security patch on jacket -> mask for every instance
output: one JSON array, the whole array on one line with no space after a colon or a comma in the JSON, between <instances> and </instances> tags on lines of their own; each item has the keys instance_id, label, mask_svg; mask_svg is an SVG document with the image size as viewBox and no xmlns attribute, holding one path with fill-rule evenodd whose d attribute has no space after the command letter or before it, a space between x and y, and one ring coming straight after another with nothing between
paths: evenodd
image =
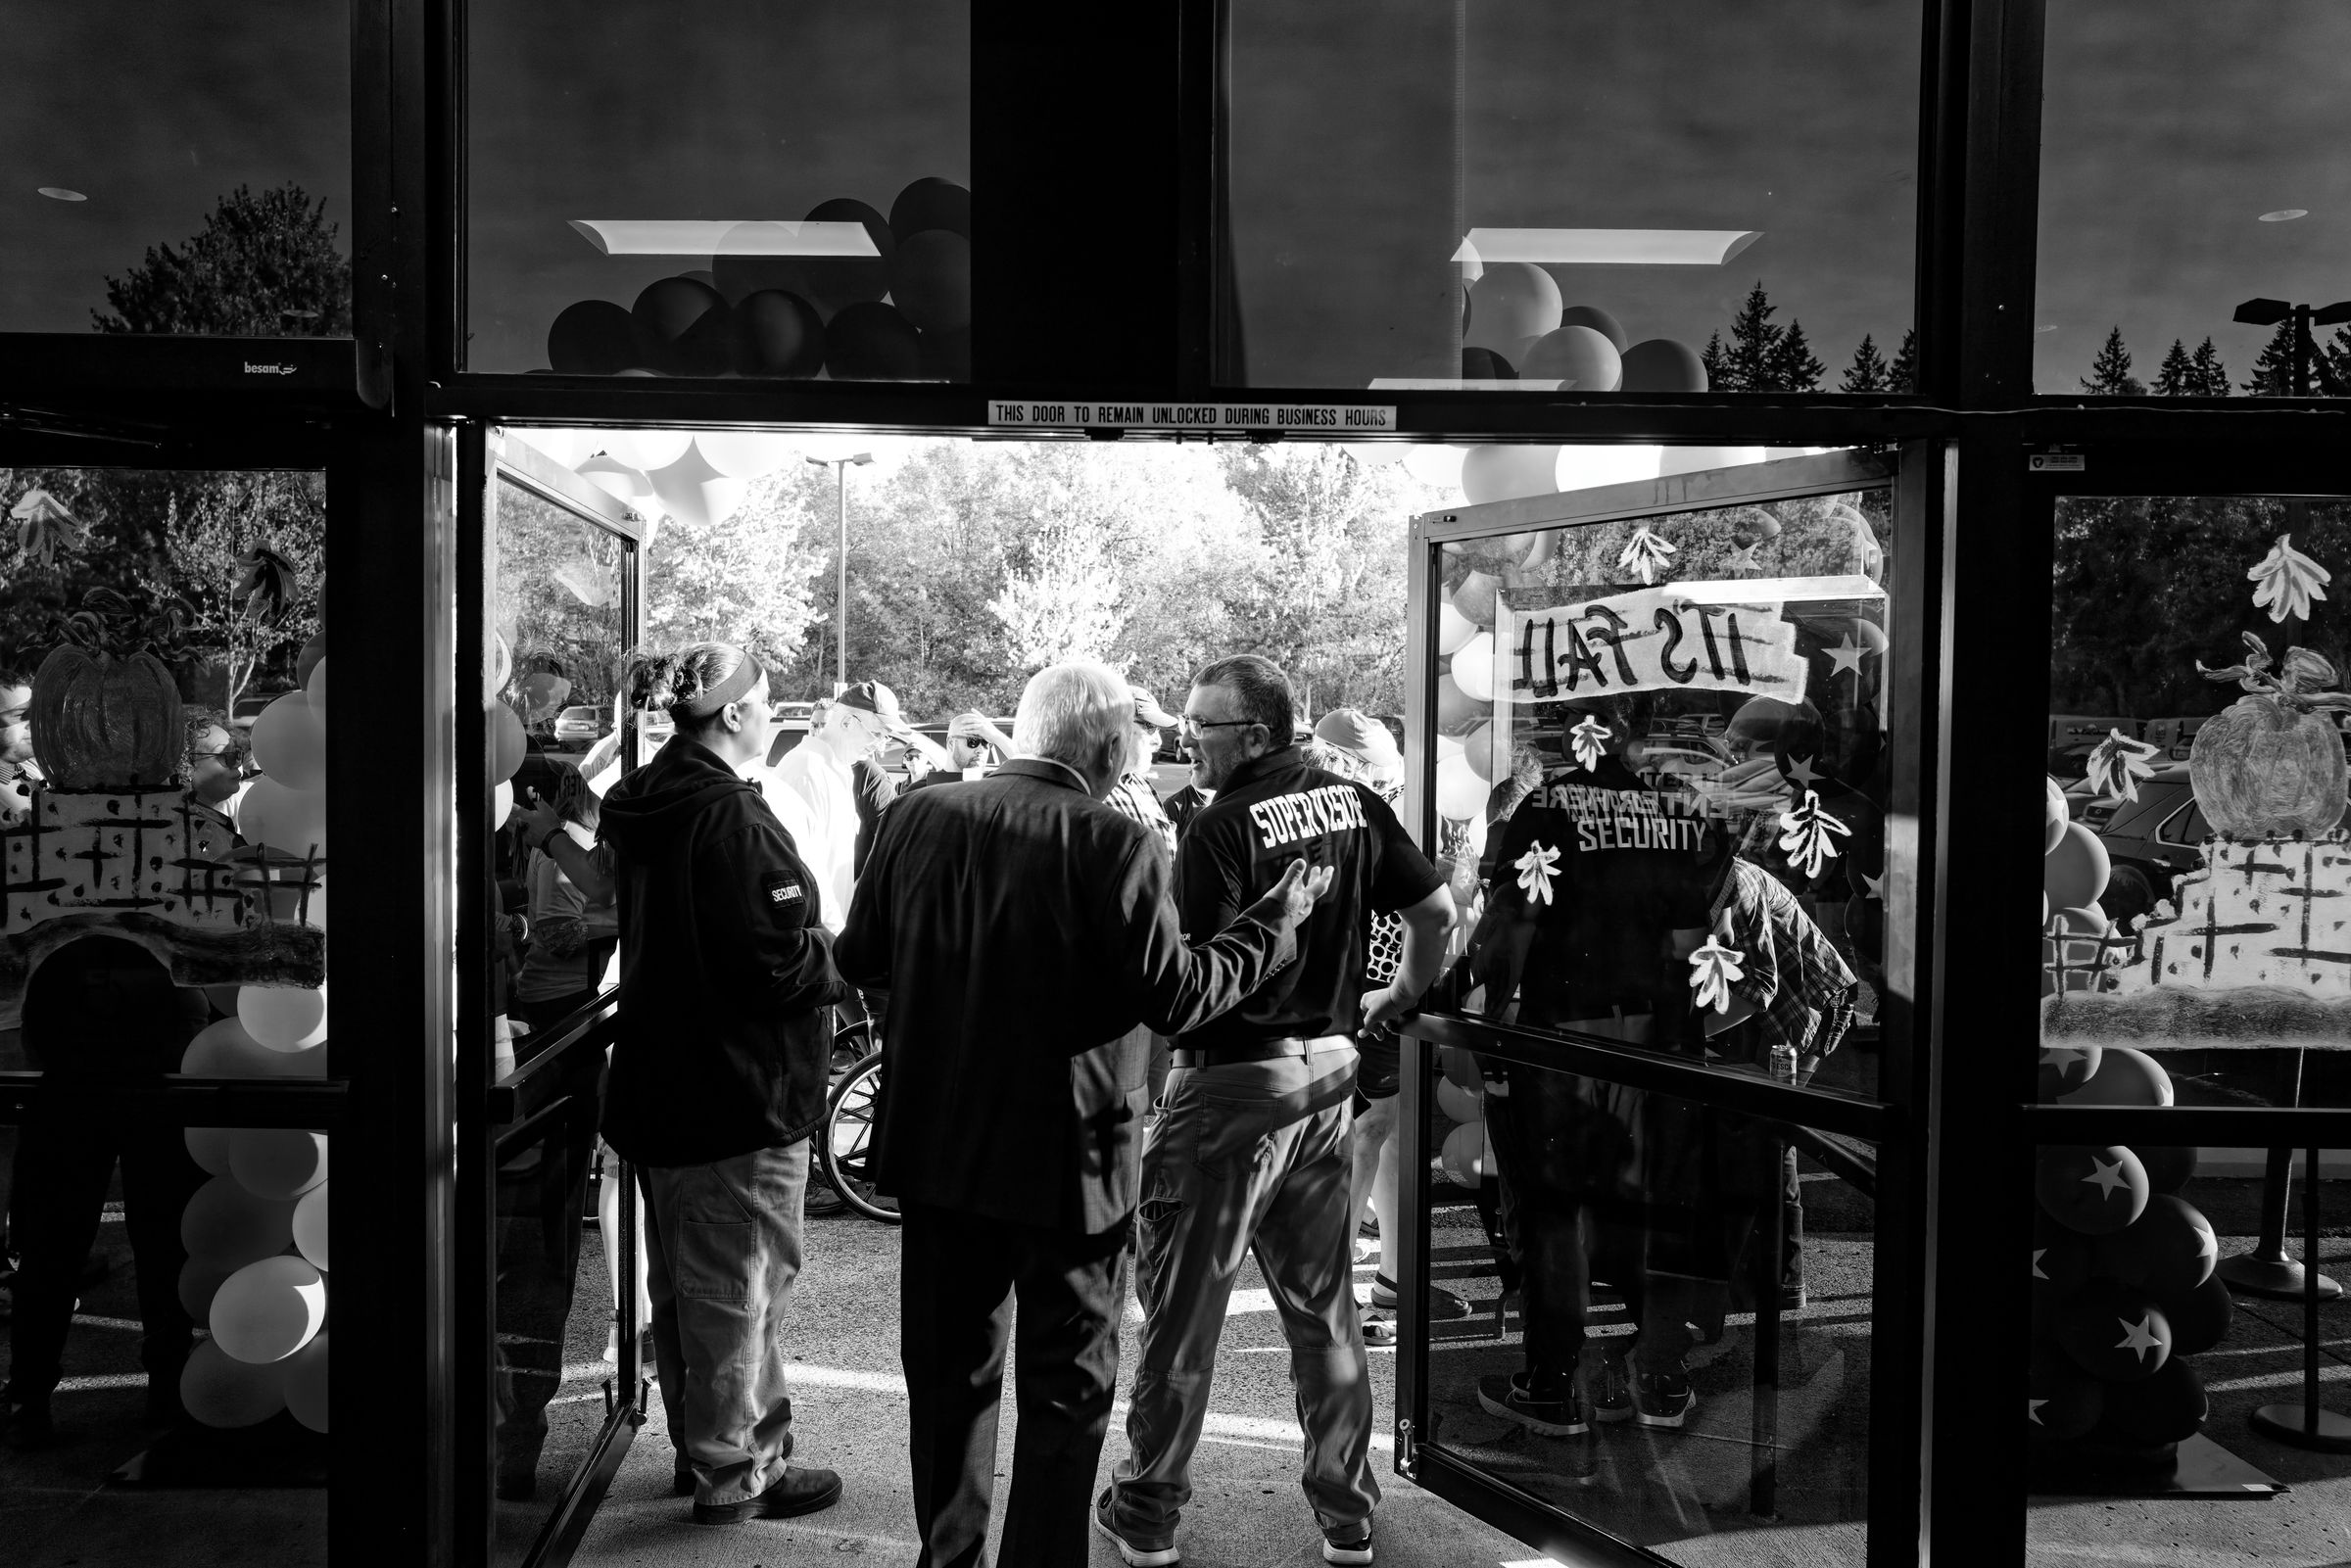
<instances>
[{"instance_id":1,"label":"security patch on jacket","mask_svg":"<svg viewBox=\"0 0 2351 1568\"><path fill-rule=\"evenodd\" d=\"M787 873L775 873L765 879L764 887L772 905L782 906L801 903L804 898L803 887Z\"/></svg>"}]
</instances>

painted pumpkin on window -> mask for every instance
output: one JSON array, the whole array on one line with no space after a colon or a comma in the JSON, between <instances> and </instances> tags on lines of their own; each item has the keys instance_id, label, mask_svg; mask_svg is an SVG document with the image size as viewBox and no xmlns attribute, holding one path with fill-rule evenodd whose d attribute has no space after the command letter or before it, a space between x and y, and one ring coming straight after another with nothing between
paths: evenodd
<instances>
[{"instance_id":1,"label":"painted pumpkin on window","mask_svg":"<svg viewBox=\"0 0 2351 1568\"><path fill-rule=\"evenodd\" d=\"M30 719L33 751L53 788L160 787L170 783L179 769L185 745L178 693L170 671L150 652L118 656L68 645L51 652L35 674Z\"/></svg>"},{"instance_id":2,"label":"painted pumpkin on window","mask_svg":"<svg viewBox=\"0 0 2351 1568\"><path fill-rule=\"evenodd\" d=\"M2249 693L2204 725L2196 734L2189 760L2194 794L2217 834L2233 839L2317 835L2332 829L2345 813L2349 771L2334 714L2351 707L2351 695L2325 689L2338 681L2329 661L2306 647L2288 648L2277 675L2262 640L2248 632L2246 662L2220 670L2197 666L2208 681L2235 681Z\"/></svg>"}]
</instances>

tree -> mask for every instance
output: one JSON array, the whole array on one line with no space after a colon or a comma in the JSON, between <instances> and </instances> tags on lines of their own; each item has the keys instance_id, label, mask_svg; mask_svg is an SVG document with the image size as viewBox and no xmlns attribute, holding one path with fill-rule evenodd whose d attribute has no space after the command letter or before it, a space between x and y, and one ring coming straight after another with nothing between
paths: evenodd
<instances>
[{"instance_id":1,"label":"tree","mask_svg":"<svg viewBox=\"0 0 2351 1568\"><path fill-rule=\"evenodd\" d=\"M92 309L93 324L99 332L249 336L349 336L353 330L350 263L337 247L337 227L324 219L324 199L312 206L300 186L290 184L255 195L244 185L221 200L201 230L176 249L168 244L149 248L142 262L121 279L107 277L106 289L113 314Z\"/></svg>"},{"instance_id":2,"label":"tree","mask_svg":"<svg viewBox=\"0 0 2351 1568\"><path fill-rule=\"evenodd\" d=\"M2209 397L2226 397L2231 395L2231 388L2225 366L2219 358L2212 338L2208 335L2195 351L2190 362L2191 395Z\"/></svg>"},{"instance_id":3,"label":"tree","mask_svg":"<svg viewBox=\"0 0 2351 1568\"><path fill-rule=\"evenodd\" d=\"M2108 338L2094 358L2088 375L2080 381L2083 392L2097 396L2144 396L2145 386L2129 374L2132 358L2118 325L2111 328Z\"/></svg>"},{"instance_id":4,"label":"tree","mask_svg":"<svg viewBox=\"0 0 2351 1568\"><path fill-rule=\"evenodd\" d=\"M1888 392L1896 395L1908 395L1916 392L1916 333L1914 327L1906 330L1890 368Z\"/></svg>"},{"instance_id":5,"label":"tree","mask_svg":"<svg viewBox=\"0 0 2351 1568\"><path fill-rule=\"evenodd\" d=\"M1109 559L1108 543L1101 530L1054 523L1040 517L1038 533L1026 543L1021 563L1006 565L1003 590L987 605L1001 623L1014 664L1025 673L1072 659L1105 659L1126 620L1121 608L1125 589L1117 566Z\"/></svg>"},{"instance_id":6,"label":"tree","mask_svg":"<svg viewBox=\"0 0 2351 1568\"><path fill-rule=\"evenodd\" d=\"M1723 347L1719 331L1711 332L1706 346L1701 355L1702 365L1706 374L1709 391L1735 390L1726 385L1725 376L1729 374L1726 352Z\"/></svg>"},{"instance_id":7,"label":"tree","mask_svg":"<svg viewBox=\"0 0 2351 1568\"><path fill-rule=\"evenodd\" d=\"M1730 327L1730 347L1720 355L1721 374L1709 370L1711 391L1775 391L1780 348L1785 330L1770 323L1777 308L1770 304L1762 282L1756 281Z\"/></svg>"},{"instance_id":8,"label":"tree","mask_svg":"<svg viewBox=\"0 0 2351 1568\"><path fill-rule=\"evenodd\" d=\"M1839 391L1852 395L1882 394L1890 391L1891 373L1889 366L1869 334L1865 334L1841 381Z\"/></svg>"},{"instance_id":9,"label":"tree","mask_svg":"<svg viewBox=\"0 0 2351 1568\"><path fill-rule=\"evenodd\" d=\"M707 526L696 527L671 520L662 524L648 552L645 634L653 644L672 647L695 641L725 641L744 647L772 670L792 664L812 629L821 625L815 587L831 562L830 534L834 516L833 480L795 456L790 462L751 483L737 509Z\"/></svg>"},{"instance_id":10,"label":"tree","mask_svg":"<svg viewBox=\"0 0 2351 1568\"><path fill-rule=\"evenodd\" d=\"M2175 338L2158 370L2152 389L2156 396L2175 397L2195 395L2196 375L2190 358L2181 339Z\"/></svg>"},{"instance_id":11,"label":"tree","mask_svg":"<svg viewBox=\"0 0 2351 1568\"><path fill-rule=\"evenodd\" d=\"M1767 389L1760 390L1805 392L1818 390L1827 366L1812 355L1799 321L1793 318L1773 349L1766 371Z\"/></svg>"},{"instance_id":12,"label":"tree","mask_svg":"<svg viewBox=\"0 0 2351 1568\"><path fill-rule=\"evenodd\" d=\"M2294 395L2293 371L2295 323L2290 316L2278 324L2271 338L2258 356L2241 389L2251 396L2283 397Z\"/></svg>"}]
</instances>

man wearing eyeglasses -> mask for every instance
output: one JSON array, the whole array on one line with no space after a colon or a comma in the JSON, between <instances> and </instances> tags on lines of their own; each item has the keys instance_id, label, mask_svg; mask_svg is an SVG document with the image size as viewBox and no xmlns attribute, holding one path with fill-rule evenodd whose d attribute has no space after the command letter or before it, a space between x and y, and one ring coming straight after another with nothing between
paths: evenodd
<instances>
[{"instance_id":1,"label":"man wearing eyeglasses","mask_svg":"<svg viewBox=\"0 0 2351 1568\"><path fill-rule=\"evenodd\" d=\"M1261 657L1240 656L1214 662L1196 677L1181 719L1195 755L1192 783L1215 795L1182 832L1176 854L1176 899L1188 940L1223 928L1299 859L1332 876L1331 888L1297 932L1298 959L1266 978L1232 1012L1178 1036L1170 1077L1144 1140L1136 1242L1138 1294L1146 1313L1128 1424L1129 1451L1096 1504L1096 1520L1131 1568L1179 1562L1175 1534L1212 1382L1218 1344L1242 1254L1253 1249L1282 1319L1305 1438L1304 1486L1321 1528L1326 1562L1371 1562L1371 1515L1380 1496L1367 1461L1373 1401L1353 1290L1350 1133L1358 1030L1390 1029L1436 977L1455 911L1447 886L1373 789L1310 765L1294 742L1292 692L1280 669ZM1405 926L1404 957L1390 986L1363 991L1371 913L1397 912Z\"/></svg>"}]
</instances>

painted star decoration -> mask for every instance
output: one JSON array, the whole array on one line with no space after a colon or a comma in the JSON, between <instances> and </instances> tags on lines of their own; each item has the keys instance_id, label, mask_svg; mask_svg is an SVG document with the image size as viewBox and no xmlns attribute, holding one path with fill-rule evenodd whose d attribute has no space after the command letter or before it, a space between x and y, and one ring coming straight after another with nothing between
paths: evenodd
<instances>
[{"instance_id":1,"label":"painted star decoration","mask_svg":"<svg viewBox=\"0 0 2351 1568\"><path fill-rule=\"evenodd\" d=\"M1586 771L1596 771L1599 763L1605 753L1605 746L1609 734L1609 727L1587 714L1569 733L1573 751L1580 767Z\"/></svg>"},{"instance_id":2,"label":"painted star decoration","mask_svg":"<svg viewBox=\"0 0 2351 1568\"><path fill-rule=\"evenodd\" d=\"M1753 572L1761 570L1756 554L1762 542L1757 540L1732 549L1725 560L1727 569Z\"/></svg>"},{"instance_id":3,"label":"painted star decoration","mask_svg":"<svg viewBox=\"0 0 2351 1568\"><path fill-rule=\"evenodd\" d=\"M1560 854L1559 849L1535 841L1526 853L1513 863L1518 875L1518 884L1530 903L1553 901L1553 880Z\"/></svg>"},{"instance_id":4,"label":"painted star decoration","mask_svg":"<svg viewBox=\"0 0 2351 1568\"><path fill-rule=\"evenodd\" d=\"M2152 777L2153 767L2149 760L2159 751L2155 745L2124 736L2119 730L2110 729L2108 736L2098 742L2087 760L2087 775L2105 804L2116 804L2138 801L2138 782Z\"/></svg>"},{"instance_id":5,"label":"painted star decoration","mask_svg":"<svg viewBox=\"0 0 2351 1568\"><path fill-rule=\"evenodd\" d=\"M2291 617L2308 621L2312 601L2327 598L2324 585L2330 581L2331 574L2319 563L2291 547L2291 534L2279 535L2269 554L2247 572L2247 578L2257 585L2252 598L2256 607L2267 609L2273 622L2280 623Z\"/></svg>"},{"instance_id":6,"label":"painted star decoration","mask_svg":"<svg viewBox=\"0 0 2351 1568\"><path fill-rule=\"evenodd\" d=\"M1722 944L1720 932L1709 932L1707 941L1689 957L1692 973L1689 983L1696 995L1696 1005L1702 1009L1711 1008L1718 1012L1727 1012L1731 996L1730 984L1744 977L1743 962L1746 954Z\"/></svg>"},{"instance_id":7,"label":"painted star decoration","mask_svg":"<svg viewBox=\"0 0 2351 1568\"><path fill-rule=\"evenodd\" d=\"M1839 853L1831 835L1849 835L1850 830L1821 807L1815 792L1807 788L1803 792L1801 803L1793 810L1779 815L1779 823L1783 831L1778 843L1807 879L1817 877L1826 861Z\"/></svg>"},{"instance_id":8,"label":"painted star decoration","mask_svg":"<svg viewBox=\"0 0 2351 1568\"><path fill-rule=\"evenodd\" d=\"M1858 682L1861 672L1861 659L1877 650L1857 642L1848 631L1843 637L1839 644L1824 650L1831 661L1831 679L1838 673L1850 672Z\"/></svg>"},{"instance_id":9,"label":"painted star decoration","mask_svg":"<svg viewBox=\"0 0 2351 1568\"><path fill-rule=\"evenodd\" d=\"M1670 559L1678 547L1645 526L1637 528L1618 559L1618 566L1638 573L1644 585L1654 585L1657 580L1658 573L1670 569Z\"/></svg>"},{"instance_id":10,"label":"painted star decoration","mask_svg":"<svg viewBox=\"0 0 2351 1568\"><path fill-rule=\"evenodd\" d=\"M1814 757L1791 758L1784 770L1785 777L1798 784L1808 787L1820 781L1822 774L1814 765Z\"/></svg>"},{"instance_id":11,"label":"painted star decoration","mask_svg":"<svg viewBox=\"0 0 2351 1568\"><path fill-rule=\"evenodd\" d=\"M2135 1325L2126 1319L2118 1318L2118 1324L2124 1331L2125 1337L2113 1348L2133 1350L2135 1358L2143 1360L2147 1351L2162 1351L2161 1341L2151 1333L2152 1313L2143 1316Z\"/></svg>"},{"instance_id":12,"label":"painted star decoration","mask_svg":"<svg viewBox=\"0 0 2351 1568\"><path fill-rule=\"evenodd\" d=\"M1862 877L1867 897L1883 900L1886 878L1882 875L1875 876L1863 872Z\"/></svg>"},{"instance_id":13,"label":"painted star decoration","mask_svg":"<svg viewBox=\"0 0 2351 1568\"><path fill-rule=\"evenodd\" d=\"M2102 1200L2111 1198L2116 1189L2128 1187L2130 1182L2120 1174L2122 1162L2118 1160L2110 1164L2103 1162L2092 1156L2089 1161L2092 1168L2090 1173L2081 1178L2084 1183L2100 1186Z\"/></svg>"}]
</instances>

